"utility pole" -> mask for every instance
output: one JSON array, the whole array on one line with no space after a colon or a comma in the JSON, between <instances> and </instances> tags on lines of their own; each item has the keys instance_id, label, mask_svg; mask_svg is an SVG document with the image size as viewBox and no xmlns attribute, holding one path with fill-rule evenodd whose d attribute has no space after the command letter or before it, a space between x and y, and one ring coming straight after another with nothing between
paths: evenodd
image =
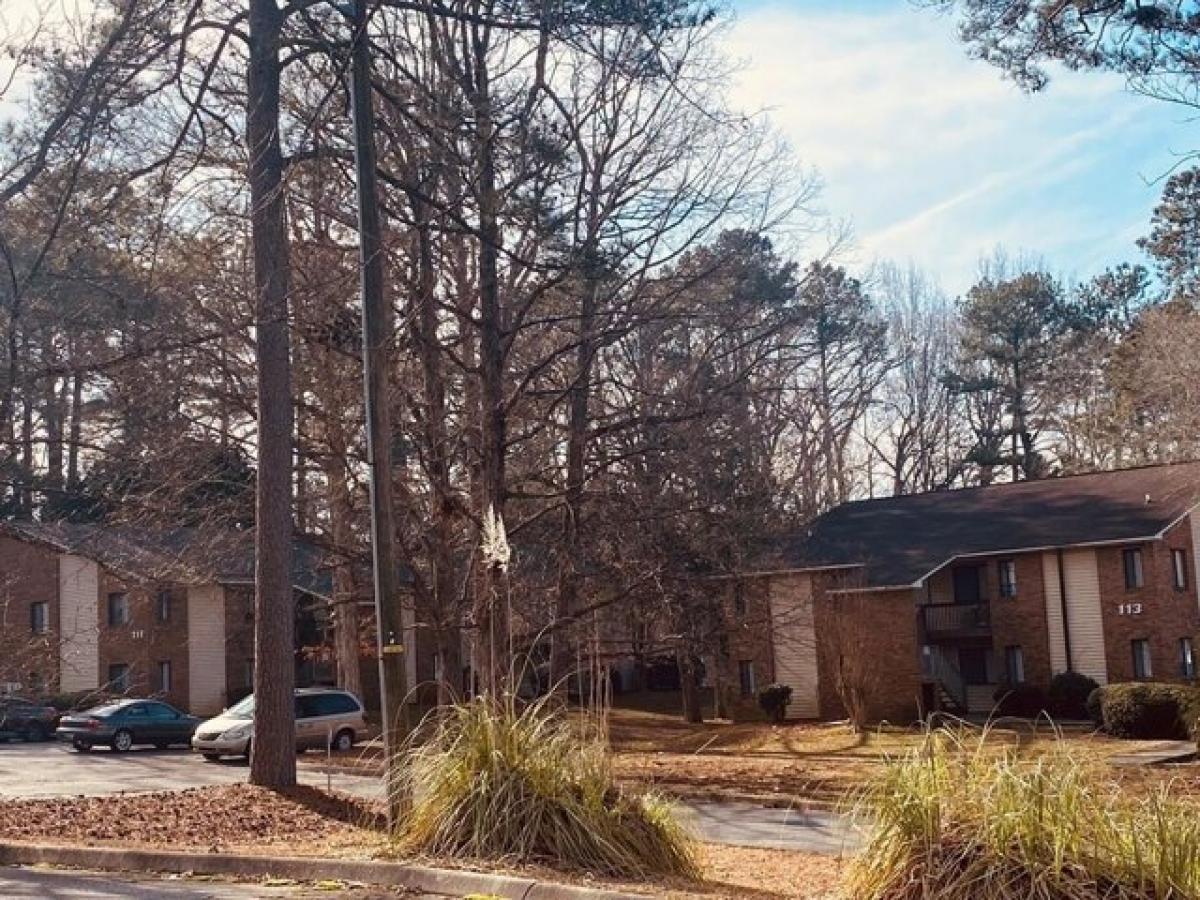
<instances>
[{"instance_id":1,"label":"utility pole","mask_svg":"<svg viewBox=\"0 0 1200 900\"><path fill-rule=\"evenodd\" d=\"M395 826L404 805L398 777L399 753L408 734L406 672L406 655L415 649L404 645L404 623L398 591L391 475L392 427L389 400L389 345L392 333L392 310L385 296L381 217L378 203L370 52L367 32L368 0L350 0L348 12L353 26L352 73L352 95L360 250L364 384L369 465L374 594L377 622L377 642L389 826Z\"/></svg>"}]
</instances>

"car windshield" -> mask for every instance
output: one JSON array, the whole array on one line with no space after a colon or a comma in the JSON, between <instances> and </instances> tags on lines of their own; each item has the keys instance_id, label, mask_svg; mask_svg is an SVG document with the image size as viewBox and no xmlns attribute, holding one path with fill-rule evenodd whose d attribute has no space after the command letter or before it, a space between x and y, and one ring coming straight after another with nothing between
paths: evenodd
<instances>
[{"instance_id":1,"label":"car windshield","mask_svg":"<svg viewBox=\"0 0 1200 900\"><path fill-rule=\"evenodd\" d=\"M253 695L249 695L229 708L226 712L226 716L237 718L252 719L254 714L255 707Z\"/></svg>"}]
</instances>

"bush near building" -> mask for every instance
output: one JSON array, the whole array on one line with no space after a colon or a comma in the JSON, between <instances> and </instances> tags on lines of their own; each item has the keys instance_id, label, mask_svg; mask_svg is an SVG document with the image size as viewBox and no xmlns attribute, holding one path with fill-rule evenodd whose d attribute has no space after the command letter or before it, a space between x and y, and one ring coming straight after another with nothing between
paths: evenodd
<instances>
[{"instance_id":1,"label":"bush near building","mask_svg":"<svg viewBox=\"0 0 1200 900\"><path fill-rule=\"evenodd\" d=\"M1158 683L1135 682L1109 685L1097 691L1093 698L1089 698L1091 707L1098 710L1103 729L1115 737L1138 739L1184 740L1197 738L1197 721L1200 717L1200 689L1185 685Z\"/></svg>"}]
</instances>

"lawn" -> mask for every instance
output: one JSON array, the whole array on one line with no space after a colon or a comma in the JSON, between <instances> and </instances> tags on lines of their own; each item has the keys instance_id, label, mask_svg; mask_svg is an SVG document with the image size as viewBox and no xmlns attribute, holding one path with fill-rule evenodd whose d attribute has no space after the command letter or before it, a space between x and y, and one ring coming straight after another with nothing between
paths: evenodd
<instances>
[{"instance_id":1,"label":"lawn","mask_svg":"<svg viewBox=\"0 0 1200 900\"><path fill-rule=\"evenodd\" d=\"M664 712L617 708L610 713L609 735L618 776L627 782L649 785L678 796L748 798L776 803L809 800L832 802L842 800L879 772L883 764L919 746L924 736L917 729L879 728L857 736L843 724L808 723L784 724L710 722L694 726ZM1072 752L1107 773L1136 786L1178 776L1200 782L1200 767L1183 766L1151 770L1116 770L1108 765L1109 757L1155 746L1161 742L1121 740L1075 728L1059 736L1045 723L1038 727L1020 726L992 727L987 739L998 748L1016 748L1023 758L1035 759L1060 740L1068 742Z\"/></svg>"}]
</instances>

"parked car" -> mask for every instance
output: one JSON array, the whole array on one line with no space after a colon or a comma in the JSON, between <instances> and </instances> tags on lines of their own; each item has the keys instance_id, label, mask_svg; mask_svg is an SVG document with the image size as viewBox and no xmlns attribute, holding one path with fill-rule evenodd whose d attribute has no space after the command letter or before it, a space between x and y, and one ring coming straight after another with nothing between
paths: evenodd
<instances>
[{"instance_id":1,"label":"parked car","mask_svg":"<svg viewBox=\"0 0 1200 900\"><path fill-rule=\"evenodd\" d=\"M188 745L200 720L161 701L126 699L97 706L83 712L69 714L62 718L55 733L59 740L71 743L77 751L85 752L98 745L107 745L117 752L125 752L137 745L151 745L163 750L172 745Z\"/></svg>"},{"instance_id":2,"label":"parked car","mask_svg":"<svg viewBox=\"0 0 1200 900\"><path fill-rule=\"evenodd\" d=\"M59 715L58 711L53 707L16 696L0 697L0 738L20 737L28 741L48 741L53 736Z\"/></svg>"},{"instance_id":3,"label":"parked car","mask_svg":"<svg viewBox=\"0 0 1200 900\"><path fill-rule=\"evenodd\" d=\"M296 742L297 750L332 748L341 752L351 749L366 728L363 705L351 692L333 688L302 688L295 691ZM192 750L203 755L206 760L214 761L224 756L249 756L253 738L255 701L254 695L249 695L216 717L201 723L191 741Z\"/></svg>"}]
</instances>

